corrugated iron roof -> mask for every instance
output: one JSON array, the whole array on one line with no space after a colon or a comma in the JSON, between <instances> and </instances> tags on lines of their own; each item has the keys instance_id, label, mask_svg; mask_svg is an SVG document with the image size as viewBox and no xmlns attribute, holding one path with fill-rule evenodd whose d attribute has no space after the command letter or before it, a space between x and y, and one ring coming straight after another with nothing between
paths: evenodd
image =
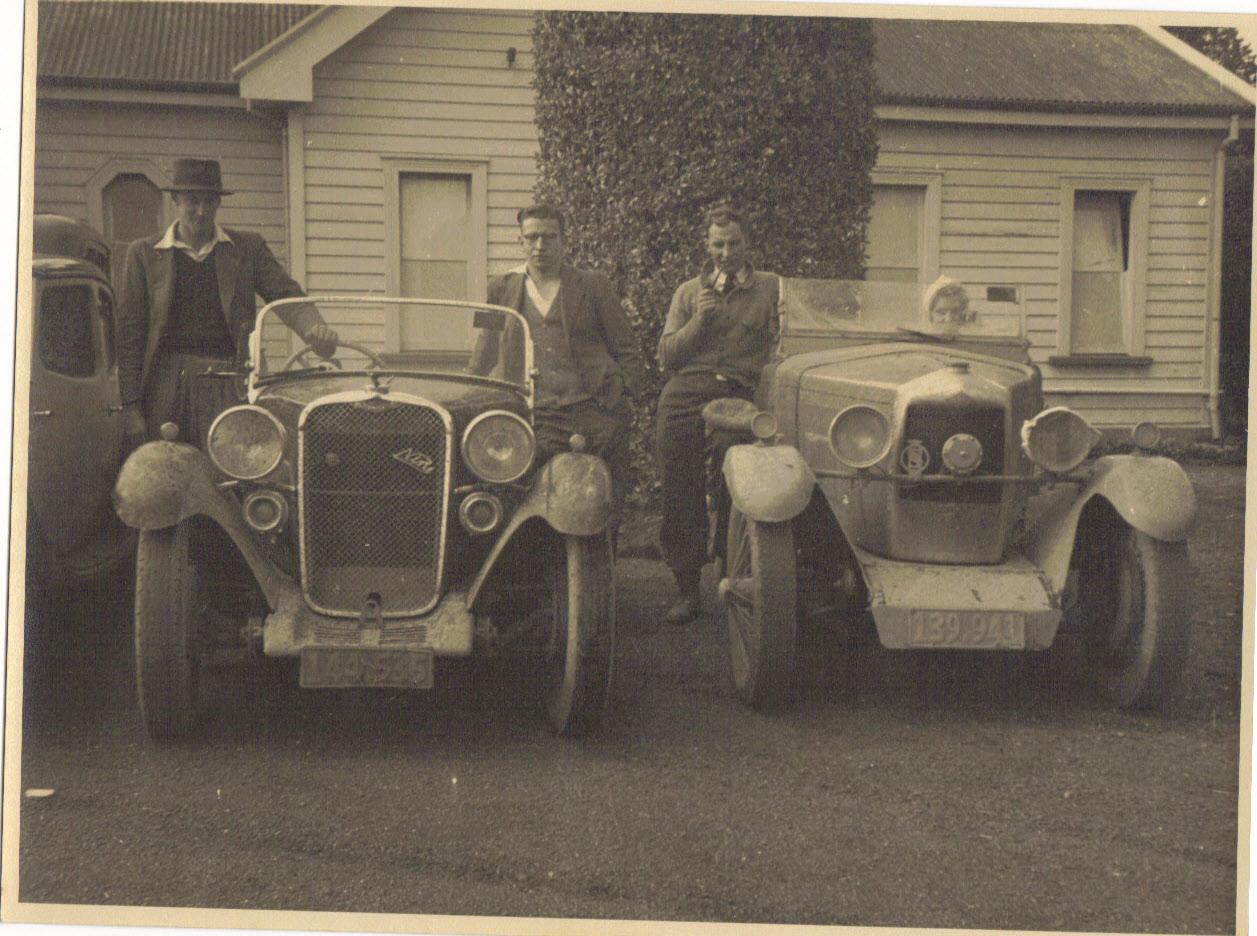
<instances>
[{"instance_id":1,"label":"corrugated iron roof","mask_svg":"<svg viewBox=\"0 0 1257 936\"><path fill-rule=\"evenodd\" d=\"M39 3L37 73L40 80L148 87L236 89L231 73L232 67L318 9L317 5L226 3L136 2L126 0L45 0Z\"/></svg>"},{"instance_id":2,"label":"corrugated iron roof","mask_svg":"<svg viewBox=\"0 0 1257 936\"><path fill-rule=\"evenodd\" d=\"M1083 24L881 19L873 21L877 45L876 71L882 103L1050 110L1228 113L1252 108L1235 94L1133 26ZM39 11L38 76L42 81L161 87L236 89L231 68L319 8L316 4L144 2L133 0L40 0Z\"/></svg>"},{"instance_id":3,"label":"corrugated iron roof","mask_svg":"<svg viewBox=\"0 0 1257 936\"><path fill-rule=\"evenodd\" d=\"M1251 105L1132 25L911 20L875 20L876 71L882 103L992 107L1012 109L1203 113L1252 111Z\"/></svg>"}]
</instances>

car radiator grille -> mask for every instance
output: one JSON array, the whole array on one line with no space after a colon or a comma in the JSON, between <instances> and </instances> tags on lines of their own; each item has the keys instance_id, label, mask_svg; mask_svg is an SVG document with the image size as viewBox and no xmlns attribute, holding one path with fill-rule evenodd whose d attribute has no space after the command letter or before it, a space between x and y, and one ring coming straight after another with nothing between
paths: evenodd
<instances>
[{"instance_id":1,"label":"car radiator grille","mask_svg":"<svg viewBox=\"0 0 1257 936\"><path fill-rule=\"evenodd\" d=\"M912 404L908 407L900 453L911 440L919 441L924 445L929 457L927 474L947 474L942 458L943 445L953 434L966 433L975 437L982 446L982 461L971 477L1002 474L1004 470L1005 413L999 405L980 405L968 399L960 402ZM972 483L944 483L905 484L900 486L900 497L905 500L986 503L998 502L1003 494L1000 482Z\"/></svg>"},{"instance_id":2,"label":"car radiator grille","mask_svg":"<svg viewBox=\"0 0 1257 936\"><path fill-rule=\"evenodd\" d=\"M308 409L300 436L301 536L303 589L312 608L327 614L360 615L373 600L383 615L414 615L430 610L439 597L446 517L449 432L442 412L426 405L370 398L366 401L319 403Z\"/></svg>"}]
</instances>

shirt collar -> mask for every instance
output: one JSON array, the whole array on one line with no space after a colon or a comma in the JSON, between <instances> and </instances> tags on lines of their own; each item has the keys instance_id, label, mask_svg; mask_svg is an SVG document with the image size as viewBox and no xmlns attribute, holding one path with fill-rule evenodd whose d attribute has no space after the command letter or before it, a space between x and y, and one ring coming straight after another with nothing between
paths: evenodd
<instances>
[{"instance_id":1,"label":"shirt collar","mask_svg":"<svg viewBox=\"0 0 1257 936\"><path fill-rule=\"evenodd\" d=\"M708 260L703 276L703 282L717 291L722 291L729 275L718 270L712 262ZM750 279L753 271L749 261L743 263L742 267L732 276L737 287L745 286Z\"/></svg>"},{"instance_id":2,"label":"shirt collar","mask_svg":"<svg viewBox=\"0 0 1257 936\"><path fill-rule=\"evenodd\" d=\"M179 249L192 259L200 261L206 258L219 243L233 243L230 237L222 227L216 223L214 227L214 237L200 248L194 248L182 241L177 235L178 225L177 221L171 224L159 242L155 245L155 249Z\"/></svg>"}]
</instances>

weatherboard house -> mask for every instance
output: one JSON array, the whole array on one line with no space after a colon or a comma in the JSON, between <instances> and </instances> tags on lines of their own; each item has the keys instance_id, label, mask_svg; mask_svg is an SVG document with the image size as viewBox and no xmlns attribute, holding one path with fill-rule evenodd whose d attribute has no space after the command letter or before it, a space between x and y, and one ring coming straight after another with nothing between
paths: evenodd
<instances>
[{"instance_id":1,"label":"weatherboard house","mask_svg":"<svg viewBox=\"0 0 1257 936\"><path fill-rule=\"evenodd\" d=\"M374 293L483 298L488 277L517 264L515 212L529 202L537 173L530 12L474 9L43 0L38 13L34 209L86 219L117 246L169 224L171 208L161 193L179 156L216 156L235 193L223 202L220 221L260 231L310 293ZM1204 437L1219 432L1220 281L1223 177L1227 143L1253 127L1255 91L1163 31L1124 25L878 19L874 21L880 146L867 254L870 277L928 282L945 273L976 289L1013 286L1049 402L1072 405L1100 428L1119 429L1148 418L1179 434ZM405 334L389 339L405 351Z\"/></svg>"}]
</instances>

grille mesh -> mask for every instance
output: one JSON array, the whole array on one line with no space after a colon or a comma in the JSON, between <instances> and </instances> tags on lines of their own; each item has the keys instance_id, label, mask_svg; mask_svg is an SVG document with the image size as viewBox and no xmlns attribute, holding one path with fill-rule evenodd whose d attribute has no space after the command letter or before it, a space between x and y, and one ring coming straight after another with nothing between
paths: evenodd
<instances>
[{"instance_id":1,"label":"grille mesh","mask_svg":"<svg viewBox=\"0 0 1257 936\"><path fill-rule=\"evenodd\" d=\"M441 413L427 406L374 399L360 402L333 402L310 409L301 434L303 582L310 603L324 612L358 615L370 597L379 601L383 614L417 614L427 610L437 599L444 537L444 505L447 497L446 452L448 440Z\"/></svg>"},{"instance_id":2,"label":"grille mesh","mask_svg":"<svg viewBox=\"0 0 1257 936\"><path fill-rule=\"evenodd\" d=\"M903 441L920 440L929 452L929 473L946 473L942 458L943 444L955 433L967 433L976 437L982 447L982 461L972 477L1001 474L1004 469L1004 409L999 405L981 405L967 399L942 403L919 403L908 406ZM986 503L999 502L1003 486L998 482L991 483L939 484L925 483L900 486L900 497L905 500Z\"/></svg>"}]
</instances>

